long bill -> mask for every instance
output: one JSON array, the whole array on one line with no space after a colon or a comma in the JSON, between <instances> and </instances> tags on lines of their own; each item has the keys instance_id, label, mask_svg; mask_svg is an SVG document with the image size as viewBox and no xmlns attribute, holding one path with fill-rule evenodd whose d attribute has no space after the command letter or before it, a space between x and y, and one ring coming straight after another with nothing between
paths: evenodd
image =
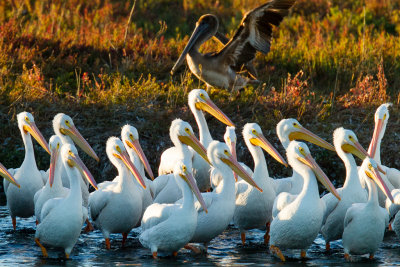
<instances>
[{"instance_id":1,"label":"long bill","mask_svg":"<svg viewBox=\"0 0 400 267\"><path fill-rule=\"evenodd\" d=\"M120 154L113 154L117 157L121 159L126 166L131 172L141 186L145 189L146 189L146 185L145 182L139 172L130 159L128 153L125 151L121 151Z\"/></svg>"},{"instance_id":2,"label":"long bill","mask_svg":"<svg viewBox=\"0 0 400 267\"><path fill-rule=\"evenodd\" d=\"M350 153L356 156L362 160L363 160L367 157L371 157L372 158L368 153L361 145L359 142L354 142L354 145L348 144L346 144L342 145L342 150L346 153ZM378 165L378 169L381 173L386 174L386 173L380 165L379 163Z\"/></svg>"},{"instance_id":3,"label":"long bill","mask_svg":"<svg viewBox=\"0 0 400 267\"><path fill-rule=\"evenodd\" d=\"M298 157L299 162L300 161L311 168L314 173L319 181L326 187L328 191L332 193L337 199L341 200L341 198L339 194L327 176L312 157L310 154L307 154L303 157Z\"/></svg>"},{"instance_id":4,"label":"long bill","mask_svg":"<svg viewBox=\"0 0 400 267\"><path fill-rule=\"evenodd\" d=\"M383 120L379 118L375 125L373 136L369 147L368 152L371 158L374 158L376 153L377 147L379 141L379 137L383 127Z\"/></svg>"},{"instance_id":5,"label":"long bill","mask_svg":"<svg viewBox=\"0 0 400 267\"><path fill-rule=\"evenodd\" d=\"M195 195L205 212L208 213L207 207L199 189L195 180L190 172L186 172L185 174L180 174L180 175L188 184L190 188Z\"/></svg>"},{"instance_id":6,"label":"long bill","mask_svg":"<svg viewBox=\"0 0 400 267\"><path fill-rule=\"evenodd\" d=\"M303 127L301 127L296 131L289 134L289 137L290 141L297 140L303 140L307 141L324 148L332 151L336 151L335 150L334 146L330 144L315 134L308 130Z\"/></svg>"},{"instance_id":7,"label":"long bill","mask_svg":"<svg viewBox=\"0 0 400 267\"><path fill-rule=\"evenodd\" d=\"M57 161L59 154L59 149L56 147L51 150L51 155L49 171L49 184L51 188L54 182L55 170L57 162Z\"/></svg>"},{"instance_id":8,"label":"long bill","mask_svg":"<svg viewBox=\"0 0 400 267\"><path fill-rule=\"evenodd\" d=\"M74 153L70 153L71 160L73 161L73 164L69 164L76 167L80 172L88 181L96 190L98 189L97 184L93 176L86 166L82 161L78 155Z\"/></svg>"},{"instance_id":9,"label":"long bill","mask_svg":"<svg viewBox=\"0 0 400 267\"><path fill-rule=\"evenodd\" d=\"M200 142L193 134L188 135L190 136L179 135L178 137L181 142L193 148L208 164L212 165L207 156L207 152L203 145Z\"/></svg>"},{"instance_id":10,"label":"long bill","mask_svg":"<svg viewBox=\"0 0 400 267\"><path fill-rule=\"evenodd\" d=\"M207 99L203 102L198 102L195 104L196 108L200 109L207 112L223 123L229 126L234 126L233 122L227 117L227 115L222 112L210 99Z\"/></svg>"},{"instance_id":11,"label":"long bill","mask_svg":"<svg viewBox=\"0 0 400 267\"><path fill-rule=\"evenodd\" d=\"M171 70L171 75L175 75L174 74L176 71L182 64L184 60L186 55L192 48L201 34L202 34L208 29L207 25L200 25L196 27L189 40L186 46L181 54L175 64Z\"/></svg>"},{"instance_id":12,"label":"long bill","mask_svg":"<svg viewBox=\"0 0 400 267\"><path fill-rule=\"evenodd\" d=\"M154 180L154 175L151 168L146 156L145 155L138 140L133 140L132 142L128 140L126 142L129 147L135 150L135 151L139 157L143 164L146 171L152 180Z\"/></svg>"},{"instance_id":13,"label":"long bill","mask_svg":"<svg viewBox=\"0 0 400 267\"><path fill-rule=\"evenodd\" d=\"M220 158L222 162L223 162L227 165L235 172L244 180L248 183L256 188L261 192L263 192L263 191L256 183L252 178L243 168L239 163L237 160L236 160L231 156L227 157L229 158Z\"/></svg>"},{"instance_id":14,"label":"long bill","mask_svg":"<svg viewBox=\"0 0 400 267\"><path fill-rule=\"evenodd\" d=\"M1 176L19 188L20 188L20 186L16 181L14 177L9 173L5 166L3 166L0 162L0 176Z\"/></svg>"},{"instance_id":15,"label":"long bill","mask_svg":"<svg viewBox=\"0 0 400 267\"><path fill-rule=\"evenodd\" d=\"M91 157L95 159L95 160L99 162L100 160L99 158L93 149L83 137L74 125L73 125L67 129L63 129L68 136L86 153Z\"/></svg>"},{"instance_id":16,"label":"long bill","mask_svg":"<svg viewBox=\"0 0 400 267\"><path fill-rule=\"evenodd\" d=\"M392 195L388 187L380 175L378 169L373 168L372 167L371 172L365 171L366 175L375 181L375 182L386 196L390 199L393 204L394 202L394 200Z\"/></svg>"},{"instance_id":17,"label":"long bill","mask_svg":"<svg viewBox=\"0 0 400 267\"><path fill-rule=\"evenodd\" d=\"M44 148L47 153L51 154L50 151L49 146L47 142L40 131L39 130L34 122L30 122L29 125L29 126L24 125L24 129L25 131L30 133L35 140Z\"/></svg>"},{"instance_id":18,"label":"long bill","mask_svg":"<svg viewBox=\"0 0 400 267\"><path fill-rule=\"evenodd\" d=\"M287 167L288 167L288 165L286 161L283 157L262 134L258 134L257 138L251 138L250 141L253 145L261 147L263 149L269 154L276 160L280 163Z\"/></svg>"}]
</instances>

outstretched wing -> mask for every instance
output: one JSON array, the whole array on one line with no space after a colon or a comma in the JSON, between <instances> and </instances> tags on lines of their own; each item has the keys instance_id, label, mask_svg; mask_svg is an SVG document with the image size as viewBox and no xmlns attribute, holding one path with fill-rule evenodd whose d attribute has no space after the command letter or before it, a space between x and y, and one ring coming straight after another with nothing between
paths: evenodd
<instances>
[{"instance_id":1,"label":"outstretched wing","mask_svg":"<svg viewBox=\"0 0 400 267\"><path fill-rule=\"evenodd\" d=\"M225 64L230 66L236 71L240 71L243 65L254 59L256 51L260 51L264 53L268 53L270 49L272 34L272 30L273 26L278 26L283 19L288 13L289 8L295 3L295 0L273 0L245 14L236 33L224 47L216 56L220 56L225 60Z\"/></svg>"}]
</instances>

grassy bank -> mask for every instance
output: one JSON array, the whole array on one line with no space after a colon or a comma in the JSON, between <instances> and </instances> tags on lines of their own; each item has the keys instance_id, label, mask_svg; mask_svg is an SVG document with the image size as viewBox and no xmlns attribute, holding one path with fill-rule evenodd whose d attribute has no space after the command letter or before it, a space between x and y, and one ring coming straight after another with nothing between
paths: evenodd
<instances>
[{"instance_id":1,"label":"grassy bank","mask_svg":"<svg viewBox=\"0 0 400 267\"><path fill-rule=\"evenodd\" d=\"M254 0L212 1L196 0L190 1L161 0L137 1L130 24L126 24L134 1L99 0L88 3L82 0L62 1L42 1L14 0L0 2L0 161L8 167L16 167L22 162L24 153L15 115L24 110L32 112L40 129L47 139L52 135L51 120L60 111L72 116L78 128L101 157L99 165L85 156L85 161L98 181L112 178L115 172L105 156L105 142L110 135L120 135L120 129L126 122L136 126L141 136L141 143L154 171L157 170L161 152L170 145L168 130L170 122L177 117L187 120L196 128L194 120L187 106L187 93L194 88L206 87L183 68L172 78L169 71L185 45L198 17L205 13L215 13L220 18L222 31L231 36L244 12L262 3ZM398 156L399 104L400 66L400 1L356 0L347 1L299 0L279 28L275 29L271 52L267 55L258 54L255 63L262 84L257 87L250 86L238 96L231 96L229 92L214 89L209 96L236 124L239 130L247 122L255 121L261 125L266 136L283 152L275 134L275 125L282 118L295 117L305 126L331 142L333 129L341 126L354 130L366 149L373 132L373 114L378 105L387 101L393 102L389 123L382 147L384 164L400 168ZM312 147L313 154L330 177L342 182L344 170L339 158L333 153ZM214 138L222 140L225 127L210 117L209 124ZM238 158L252 165L250 156L240 137ZM279 176L287 175L288 171L269 159L270 173ZM37 146L38 166L46 169L50 158ZM201 51L214 51L218 44L210 40Z\"/></svg>"}]
</instances>

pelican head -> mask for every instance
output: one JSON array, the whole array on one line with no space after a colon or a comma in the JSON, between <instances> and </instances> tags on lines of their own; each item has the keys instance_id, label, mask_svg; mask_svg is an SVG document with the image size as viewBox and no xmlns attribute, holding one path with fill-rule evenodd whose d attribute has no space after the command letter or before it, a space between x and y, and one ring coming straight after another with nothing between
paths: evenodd
<instances>
[{"instance_id":1,"label":"pelican head","mask_svg":"<svg viewBox=\"0 0 400 267\"><path fill-rule=\"evenodd\" d=\"M287 149L287 157L290 165L295 169L301 169L308 168L312 170L317 178L334 196L340 200L340 196L335 188L327 176L322 170L313 158L310 153L308 146L304 143L296 141L291 141Z\"/></svg>"},{"instance_id":2,"label":"pelican head","mask_svg":"<svg viewBox=\"0 0 400 267\"><path fill-rule=\"evenodd\" d=\"M75 126L73 121L71 117L65 114L61 113L59 113L54 117L53 122L53 126L54 132L62 138L66 138L67 139L69 138L73 140L80 148L97 161L99 161L99 159L96 153L80 133Z\"/></svg>"},{"instance_id":3,"label":"pelican head","mask_svg":"<svg viewBox=\"0 0 400 267\"><path fill-rule=\"evenodd\" d=\"M200 45L215 35L218 29L219 25L218 19L215 15L207 14L200 17L196 24L196 27L191 36L186 46L173 67L171 71L171 75L173 75L183 62L187 53L188 53L193 49L198 49Z\"/></svg>"},{"instance_id":4,"label":"pelican head","mask_svg":"<svg viewBox=\"0 0 400 267\"><path fill-rule=\"evenodd\" d=\"M340 127L335 130L333 134L333 142L335 147L337 151L343 150L346 153L350 153L356 156L362 160L364 160L368 155L367 151L362 147L358 141L357 137L353 131Z\"/></svg>"},{"instance_id":5,"label":"pelican head","mask_svg":"<svg viewBox=\"0 0 400 267\"><path fill-rule=\"evenodd\" d=\"M233 122L217 107L209 97L206 91L201 89L193 89L189 94L188 99L189 105L194 114L195 112L193 111L197 110L204 111L210 114L223 123L229 126L234 126Z\"/></svg>"},{"instance_id":6,"label":"pelican head","mask_svg":"<svg viewBox=\"0 0 400 267\"><path fill-rule=\"evenodd\" d=\"M152 180L154 180L154 175L152 171L149 163L143 151L139 142L139 136L138 132L136 128L132 126L127 124L122 128L121 135L122 140L127 150L132 149L137 155L140 159L146 171Z\"/></svg>"},{"instance_id":7,"label":"pelican head","mask_svg":"<svg viewBox=\"0 0 400 267\"><path fill-rule=\"evenodd\" d=\"M264 136L260 127L257 123L248 123L244 126L243 131L243 136L247 146L257 146L262 148L276 160L287 167L288 165L284 158L281 155Z\"/></svg>"},{"instance_id":8,"label":"pelican head","mask_svg":"<svg viewBox=\"0 0 400 267\"><path fill-rule=\"evenodd\" d=\"M375 126L373 135L368 151L371 157L375 158L378 142L382 139L384 134L389 117L389 113L388 108L393 104L389 103L385 103L378 107L377 111L376 109L374 120L375 120Z\"/></svg>"},{"instance_id":9,"label":"pelican head","mask_svg":"<svg viewBox=\"0 0 400 267\"><path fill-rule=\"evenodd\" d=\"M47 142L44 138L42 134L39 130L36 125L33 117L31 113L27 112L22 112L17 115L18 126L23 136L28 136L29 134L44 148L46 152L50 154L50 152L49 147Z\"/></svg>"},{"instance_id":10,"label":"pelican head","mask_svg":"<svg viewBox=\"0 0 400 267\"><path fill-rule=\"evenodd\" d=\"M227 126L226 129L226 131L224 135L224 140L226 144L227 144L234 159L237 160L236 147L237 139L234 126ZM238 181L238 177L236 173L234 171L234 177L236 181Z\"/></svg>"},{"instance_id":11,"label":"pelican head","mask_svg":"<svg viewBox=\"0 0 400 267\"><path fill-rule=\"evenodd\" d=\"M207 209L205 202L202 196L195 180L192 173L191 159L187 159L183 160L178 160L174 168L174 174L178 179L180 178L181 179L188 184L190 188L196 197L206 213L208 212Z\"/></svg>"},{"instance_id":12,"label":"pelican head","mask_svg":"<svg viewBox=\"0 0 400 267\"><path fill-rule=\"evenodd\" d=\"M287 149L290 141L297 140L302 140L307 141L324 148L335 152L335 147L302 126L296 119L291 118L289 119L284 119L280 121L277 125L277 134L283 146Z\"/></svg>"},{"instance_id":13,"label":"pelican head","mask_svg":"<svg viewBox=\"0 0 400 267\"><path fill-rule=\"evenodd\" d=\"M380 175L378 169L378 165L375 160L369 157L366 157L363 162L360 168L362 169L361 175L363 175L364 180L367 181L370 179L374 181L384 193L391 201L392 203L394 202L393 197L389 189L384 181Z\"/></svg>"},{"instance_id":14,"label":"pelican head","mask_svg":"<svg viewBox=\"0 0 400 267\"><path fill-rule=\"evenodd\" d=\"M140 185L144 188L146 188L146 185L142 177L139 172L130 159L130 158L124 146L124 145L120 139L116 137L110 137L107 141L106 148L106 152L111 162L118 168L120 167L118 166L126 166L130 171L136 179Z\"/></svg>"},{"instance_id":15,"label":"pelican head","mask_svg":"<svg viewBox=\"0 0 400 267\"><path fill-rule=\"evenodd\" d=\"M74 145L72 144L63 144L60 153L64 166L67 170L71 170L75 168L80 172L81 176L84 176L93 187L97 190L97 184L93 176L85 165L80 158L76 149Z\"/></svg>"},{"instance_id":16,"label":"pelican head","mask_svg":"<svg viewBox=\"0 0 400 267\"><path fill-rule=\"evenodd\" d=\"M213 165L214 166L219 169L225 170L229 172L232 170L245 180L248 183L256 188L262 193L262 190L238 162L232 155L229 151L229 147L224 143L218 141L214 141L210 143L210 144L207 150L208 157Z\"/></svg>"},{"instance_id":17,"label":"pelican head","mask_svg":"<svg viewBox=\"0 0 400 267\"><path fill-rule=\"evenodd\" d=\"M14 177L8 172L7 168L0 163L0 176L1 176L7 180L11 183L15 185L19 188L20 188L20 186L16 181Z\"/></svg>"},{"instance_id":18,"label":"pelican head","mask_svg":"<svg viewBox=\"0 0 400 267\"><path fill-rule=\"evenodd\" d=\"M58 163L58 159L61 146L62 146L62 142L60 137L56 135L54 135L50 138L49 143L49 144L51 155L50 165L49 172L49 184L51 188L53 186L54 180L56 164Z\"/></svg>"},{"instance_id":19,"label":"pelican head","mask_svg":"<svg viewBox=\"0 0 400 267\"><path fill-rule=\"evenodd\" d=\"M194 134L192 128L189 123L186 122L180 119L176 119L171 123L170 132L170 137L175 146L179 146L180 144L184 144L189 146L193 148L204 160L210 164L211 164L207 156L207 154L206 150Z\"/></svg>"}]
</instances>

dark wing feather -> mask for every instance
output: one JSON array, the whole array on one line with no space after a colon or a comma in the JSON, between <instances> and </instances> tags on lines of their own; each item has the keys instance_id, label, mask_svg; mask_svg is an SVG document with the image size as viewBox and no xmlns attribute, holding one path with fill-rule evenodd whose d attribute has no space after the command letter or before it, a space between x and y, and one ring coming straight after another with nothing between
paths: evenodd
<instances>
[{"instance_id":1,"label":"dark wing feather","mask_svg":"<svg viewBox=\"0 0 400 267\"><path fill-rule=\"evenodd\" d=\"M246 14L242 20L239 27L234 35L218 54L220 56L225 59L225 64L232 66L237 71L241 69L244 64L254 59L256 51L260 51L264 53L269 53L272 35L272 30L273 26L278 26L283 19L288 13L289 8L294 4L295 0L273 0L260 6Z\"/></svg>"}]
</instances>

